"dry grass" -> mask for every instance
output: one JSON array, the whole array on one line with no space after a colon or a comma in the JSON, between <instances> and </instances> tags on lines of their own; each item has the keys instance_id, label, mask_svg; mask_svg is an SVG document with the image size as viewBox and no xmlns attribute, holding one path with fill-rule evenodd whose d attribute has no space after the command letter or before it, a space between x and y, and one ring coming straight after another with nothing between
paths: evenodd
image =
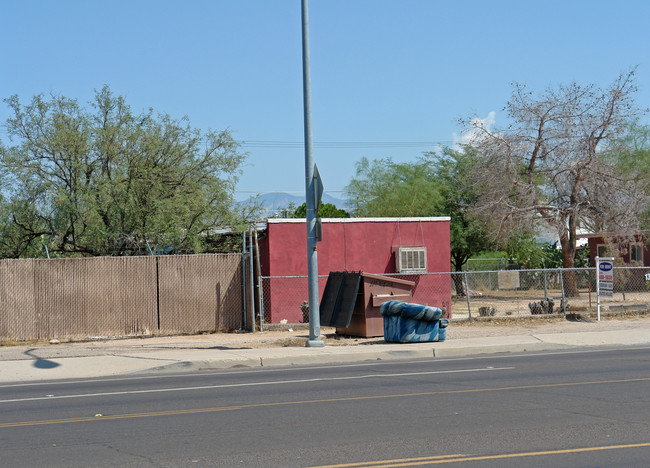
<instances>
[{"instance_id":1,"label":"dry grass","mask_svg":"<svg viewBox=\"0 0 650 468\"><path fill-rule=\"evenodd\" d=\"M27 340L21 341L8 338L6 339L0 339L0 346L31 346L47 344L48 342L44 340Z\"/></svg>"}]
</instances>

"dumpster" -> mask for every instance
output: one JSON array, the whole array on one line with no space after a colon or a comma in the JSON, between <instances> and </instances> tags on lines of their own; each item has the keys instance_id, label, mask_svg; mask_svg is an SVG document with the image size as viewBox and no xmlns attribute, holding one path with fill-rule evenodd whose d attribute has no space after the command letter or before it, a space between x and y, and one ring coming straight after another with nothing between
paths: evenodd
<instances>
[{"instance_id":1,"label":"dumpster","mask_svg":"<svg viewBox=\"0 0 650 468\"><path fill-rule=\"evenodd\" d=\"M337 334L364 337L376 337L384 335L384 322L379 309L384 302L395 300L406 302L411 301L414 282L381 275L371 274L360 272L330 272L323 294L319 308L321 326L335 326Z\"/></svg>"},{"instance_id":2,"label":"dumpster","mask_svg":"<svg viewBox=\"0 0 650 468\"><path fill-rule=\"evenodd\" d=\"M383 318L384 338L386 342L421 342L442 341L446 339L447 320L442 318L445 311L440 308L408 303L394 300L382 303L380 311Z\"/></svg>"}]
</instances>

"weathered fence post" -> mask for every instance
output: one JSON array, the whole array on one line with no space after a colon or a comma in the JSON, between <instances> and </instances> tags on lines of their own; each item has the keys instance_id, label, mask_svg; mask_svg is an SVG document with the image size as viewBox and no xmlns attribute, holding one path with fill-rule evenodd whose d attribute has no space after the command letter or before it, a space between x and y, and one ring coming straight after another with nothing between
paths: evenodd
<instances>
[{"instance_id":1,"label":"weathered fence post","mask_svg":"<svg viewBox=\"0 0 650 468\"><path fill-rule=\"evenodd\" d=\"M468 275L467 271L464 272L465 280L465 292L467 304L468 312L468 319L471 319L471 314L470 295L469 290L470 290L469 286Z\"/></svg>"},{"instance_id":2,"label":"weathered fence post","mask_svg":"<svg viewBox=\"0 0 650 468\"><path fill-rule=\"evenodd\" d=\"M562 312L566 317L566 296L564 293L564 270L560 268L560 286L562 286L562 299L560 302L560 307L562 308Z\"/></svg>"}]
</instances>

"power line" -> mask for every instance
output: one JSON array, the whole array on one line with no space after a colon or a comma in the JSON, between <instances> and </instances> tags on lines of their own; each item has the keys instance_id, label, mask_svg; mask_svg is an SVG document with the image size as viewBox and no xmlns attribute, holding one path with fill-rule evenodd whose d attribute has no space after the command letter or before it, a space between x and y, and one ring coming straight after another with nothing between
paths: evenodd
<instances>
[{"instance_id":1,"label":"power line","mask_svg":"<svg viewBox=\"0 0 650 468\"><path fill-rule=\"evenodd\" d=\"M445 144L454 144L451 139L446 141L358 141L360 142L346 141L314 142L313 147L338 149L353 148L410 148L433 147ZM302 149L305 143L300 141L264 140L242 140L240 144L244 147L257 148L297 148ZM0 124L0 133L9 133L5 125Z\"/></svg>"},{"instance_id":2,"label":"power line","mask_svg":"<svg viewBox=\"0 0 650 468\"><path fill-rule=\"evenodd\" d=\"M455 141L449 140L447 141L375 141L358 141L360 142L345 141L313 142L313 146L319 148L339 149L370 148L419 148L434 147L446 144L453 144ZM305 143L301 141L252 140L242 140L240 146L251 148L291 148L302 149ZM0 125L0 134L10 134L4 125Z\"/></svg>"},{"instance_id":3,"label":"power line","mask_svg":"<svg viewBox=\"0 0 650 468\"><path fill-rule=\"evenodd\" d=\"M290 194L305 195L305 190L300 191L292 190L235 190L235 193L258 194ZM335 193L345 193L345 190L324 190L324 194Z\"/></svg>"},{"instance_id":4,"label":"power line","mask_svg":"<svg viewBox=\"0 0 650 468\"><path fill-rule=\"evenodd\" d=\"M433 147L445 144L450 144L455 143L450 140L448 141L386 141L382 142L378 141L362 141L358 142L346 141L314 142L314 147L325 148L406 148ZM302 141L286 141L264 140L243 140L241 146L255 148L303 148L304 144Z\"/></svg>"}]
</instances>

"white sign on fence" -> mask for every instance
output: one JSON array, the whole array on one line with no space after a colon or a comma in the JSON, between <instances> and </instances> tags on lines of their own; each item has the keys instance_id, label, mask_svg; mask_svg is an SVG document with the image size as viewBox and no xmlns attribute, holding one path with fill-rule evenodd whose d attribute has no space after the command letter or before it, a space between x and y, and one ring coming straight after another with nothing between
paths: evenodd
<instances>
[{"instance_id":1,"label":"white sign on fence","mask_svg":"<svg viewBox=\"0 0 650 468\"><path fill-rule=\"evenodd\" d=\"M598 320L600 320L600 297L613 297L614 267L613 265L614 257L596 257L597 273L597 302Z\"/></svg>"},{"instance_id":2,"label":"white sign on fence","mask_svg":"<svg viewBox=\"0 0 650 468\"><path fill-rule=\"evenodd\" d=\"M597 257L598 283L598 295L605 297L613 297L613 258L609 257Z\"/></svg>"},{"instance_id":3,"label":"white sign on fence","mask_svg":"<svg viewBox=\"0 0 650 468\"><path fill-rule=\"evenodd\" d=\"M604 297L613 297L613 283L614 282L601 280L600 283L599 294Z\"/></svg>"}]
</instances>

